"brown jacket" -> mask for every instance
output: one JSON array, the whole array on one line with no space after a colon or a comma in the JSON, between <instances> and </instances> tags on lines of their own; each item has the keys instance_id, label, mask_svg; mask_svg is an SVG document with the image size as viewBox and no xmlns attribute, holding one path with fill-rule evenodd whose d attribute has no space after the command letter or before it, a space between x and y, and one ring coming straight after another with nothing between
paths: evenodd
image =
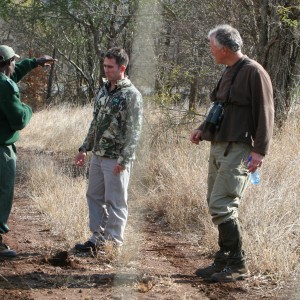
<instances>
[{"instance_id":1,"label":"brown jacket","mask_svg":"<svg viewBox=\"0 0 300 300\"><path fill-rule=\"evenodd\" d=\"M273 131L274 119L274 106L272 84L269 75L260 64L244 55L235 65L226 68L224 72L218 89L215 88L211 96L213 101L218 101L225 102L229 91L230 91L229 103L225 105L223 120L219 129L213 136L207 132L206 121L198 128L202 131L201 139L210 141L229 142L245 142L253 147L253 152L259 153L265 155L268 151ZM248 59L238 72L232 86L231 81L234 75L238 65L244 58Z\"/></svg>"}]
</instances>

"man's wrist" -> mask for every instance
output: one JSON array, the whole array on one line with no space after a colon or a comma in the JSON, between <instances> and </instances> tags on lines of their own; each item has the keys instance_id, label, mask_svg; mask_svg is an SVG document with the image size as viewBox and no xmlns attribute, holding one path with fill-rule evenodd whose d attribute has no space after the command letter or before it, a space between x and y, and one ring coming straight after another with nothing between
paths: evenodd
<instances>
[{"instance_id":1,"label":"man's wrist","mask_svg":"<svg viewBox=\"0 0 300 300\"><path fill-rule=\"evenodd\" d=\"M252 152L260 155L265 157L267 155L265 153L257 152L259 151L252 150Z\"/></svg>"}]
</instances>

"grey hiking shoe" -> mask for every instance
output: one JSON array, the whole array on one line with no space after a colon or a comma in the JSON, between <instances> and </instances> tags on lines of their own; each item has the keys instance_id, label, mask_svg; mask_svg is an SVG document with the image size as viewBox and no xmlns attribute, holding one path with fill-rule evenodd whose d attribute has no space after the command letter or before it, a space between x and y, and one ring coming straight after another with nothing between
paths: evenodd
<instances>
[{"instance_id":1,"label":"grey hiking shoe","mask_svg":"<svg viewBox=\"0 0 300 300\"><path fill-rule=\"evenodd\" d=\"M211 276L211 279L216 282L233 282L238 280L242 280L249 277L250 275L250 273L248 269L245 265L243 265L239 267L238 266L230 267L231 266L226 267L220 272L216 273Z\"/></svg>"},{"instance_id":2,"label":"grey hiking shoe","mask_svg":"<svg viewBox=\"0 0 300 300\"><path fill-rule=\"evenodd\" d=\"M6 244L2 243L0 243L0 258L12 258L17 256L16 251L13 250L9 248Z\"/></svg>"}]
</instances>

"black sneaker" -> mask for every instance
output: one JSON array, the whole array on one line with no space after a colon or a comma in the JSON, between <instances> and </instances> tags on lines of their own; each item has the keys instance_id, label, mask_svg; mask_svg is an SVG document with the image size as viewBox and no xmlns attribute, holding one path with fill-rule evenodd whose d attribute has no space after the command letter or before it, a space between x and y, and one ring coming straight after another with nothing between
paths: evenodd
<instances>
[{"instance_id":1,"label":"black sneaker","mask_svg":"<svg viewBox=\"0 0 300 300\"><path fill-rule=\"evenodd\" d=\"M9 248L6 244L2 243L0 243L0 258L12 258L17 256L16 251L13 250Z\"/></svg>"},{"instance_id":2,"label":"black sneaker","mask_svg":"<svg viewBox=\"0 0 300 300\"><path fill-rule=\"evenodd\" d=\"M83 244L81 244L79 243L75 245L75 249L80 252L96 252L97 248L95 244L90 241L88 241Z\"/></svg>"}]
</instances>

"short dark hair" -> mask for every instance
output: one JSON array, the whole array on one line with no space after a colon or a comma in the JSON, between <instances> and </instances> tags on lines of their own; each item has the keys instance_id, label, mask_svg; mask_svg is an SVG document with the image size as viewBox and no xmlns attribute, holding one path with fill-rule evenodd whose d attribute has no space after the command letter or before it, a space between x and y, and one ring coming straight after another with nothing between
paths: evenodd
<instances>
[{"instance_id":1,"label":"short dark hair","mask_svg":"<svg viewBox=\"0 0 300 300\"><path fill-rule=\"evenodd\" d=\"M225 24L224 25L220 25L211 30L208 34L208 38L213 38L216 46L220 47L224 46L230 49L231 51L236 52L242 49L243 43L242 39L238 30L229 25Z\"/></svg>"},{"instance_id":2,"label":"short dark hair","mask_svg":"<svg viewBox=\"0 0 300 300\"><path fill-rule=\"evenodd\" d=\"M107 58L115 58L116 62L119 66L124 65L126 68L129 62L129 58L128 55L124 49L119 47L114 47L110 49L109 49L105 55L104 57Z\"/></svg>"}]
</instances>

